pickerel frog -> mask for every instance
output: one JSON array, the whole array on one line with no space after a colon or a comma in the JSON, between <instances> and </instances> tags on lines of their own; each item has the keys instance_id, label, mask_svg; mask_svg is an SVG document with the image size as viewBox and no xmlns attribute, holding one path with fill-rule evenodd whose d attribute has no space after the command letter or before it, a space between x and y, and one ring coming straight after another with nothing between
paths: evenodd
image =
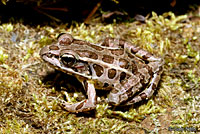
<instances>
[{"instance_id":1,"label":"pickerel frog","mask_svg":"<svg viewBox=\"0 0 200 134\"><path fill-rule=\"evenodd\" d=\"M82 112L91 110L95 109L97 101L96 92L95 88L97 89L110 90L108 97L108 102L113 105L131 105L142 100L149 99L155 91L161 76L163 65L163 60L154 56L148 52L137 47L130 43L120 39L106 38L103 42L98 44L94 44L81 40L76 39L71 35L66 33L61 35L56 43L52 44L41 49L40 54L42 59L47 62L51 65L56 69L68 74L76 77L82 84L87 94L88 98L78 103L70 104L63 100L60 105L65 109L70 112Z\"/></svg>"}]
</instances>

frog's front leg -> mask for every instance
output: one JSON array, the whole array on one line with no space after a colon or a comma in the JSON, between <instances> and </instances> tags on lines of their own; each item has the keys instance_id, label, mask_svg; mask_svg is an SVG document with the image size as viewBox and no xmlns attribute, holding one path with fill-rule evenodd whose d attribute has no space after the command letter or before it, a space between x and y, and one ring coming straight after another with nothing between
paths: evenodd
<instances>
[{"instance_id":1,"label":"frog's front leg","mask_svg":"<svg viewBox=\"0 0 200 134\"><path fill-rule=\"evenodd\" d=\"M80 102L72 104L70 104L62 100L61 102L61 106L66 110L70 112L77 112L75 113L87 111L94 109L95 109L96 105L96 92L94 86L94 84L92 82L88 81L87 82L86 80L82 82L83 85L88 97L88 99L86 99Z\"/></svg>"}]
</instances>

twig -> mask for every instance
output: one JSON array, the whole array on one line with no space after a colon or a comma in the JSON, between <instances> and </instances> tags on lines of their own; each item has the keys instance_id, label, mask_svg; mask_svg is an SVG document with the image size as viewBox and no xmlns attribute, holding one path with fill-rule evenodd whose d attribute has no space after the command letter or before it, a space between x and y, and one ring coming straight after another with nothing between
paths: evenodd
<instances>
[{"instance_id":1,"label":"twig","mask_svg":"<svg viewBox=\"0 0 200 134\"><path fill-rule=\"evenodd\" d=\"M100 7L103 0L101 0L101 1L97 3L97 4L90 13L85 20L84 23L88 23L91 18L96 12L99 7Z\"/></svg>"},{"instance_id":2,"label":"twig","mask_svg":"<svg viewBox=\"0 0 200 134\"><path fill-rule=\"evenodd\" d=\"M55 17L44 12L40 10L37 9L39 8L33 8L33 9L42 14L46 16L55 21L60 22L61 22L61 20Z\"/></svg>"},{"instance_id":3,"label":"twig","mask_svg":"<svg viewBox=\"0 0 200 134\"><path fill-rule=\"evenodd\" d=\"M40 7L38 8L47 10L60 11L67 12L70 11L66 8L60 8L46 7Z\"/></svg>"}]
</instances>

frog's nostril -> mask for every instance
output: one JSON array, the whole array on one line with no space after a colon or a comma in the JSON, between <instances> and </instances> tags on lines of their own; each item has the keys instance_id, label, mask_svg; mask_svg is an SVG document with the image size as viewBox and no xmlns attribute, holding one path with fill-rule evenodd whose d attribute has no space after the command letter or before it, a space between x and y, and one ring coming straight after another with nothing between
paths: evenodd
<instances>
[{"instance_id":1,"label":"frog's nostril","mask_svg":"<svg viewBox=\"0 0 200 134\"><path fill-rule=\"evenodd\" d=\"M44 47L40 50L40 54L41 56L49 52L49 47L47 46L45 47Z\"/></svg>"}]
</instances>

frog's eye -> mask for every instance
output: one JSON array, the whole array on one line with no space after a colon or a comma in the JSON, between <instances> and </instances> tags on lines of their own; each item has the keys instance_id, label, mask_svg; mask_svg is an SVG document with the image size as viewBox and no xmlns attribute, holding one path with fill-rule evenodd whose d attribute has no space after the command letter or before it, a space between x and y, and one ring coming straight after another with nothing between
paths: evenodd
<instances>
[{"instance_id":1,"label":"frog's eye","mask_svg":"<svg viewBox=\"0 0 200 134\"><path fill-rule=\"evenodd\" d=\"M61 33L57 36L57 40L58 39L63 35L66 33Z\"/></svg>"},{"instance_id":2,"label":"frog's eye","mask_svg":"<svg viewBox=\"0 0 200 134\"><path fill-rule=\"evenodd\" d=\"M65 33L63 33L58 36L58 41L60 45L64 45L65 46L69 45L73 42L73 38L71 34Z\"/></svg>"},{"instance_id":3,"label":"frog's eye","mask_svg":"<svg viewBox=\"0 0 200 134\"><path fill-rule=\"evenodd\" d=\"M61 56L61 60L64 65L68 67L69 67L73 66L76 62L76 59L73 55L69 54L64 54Z\"/></svg>"}]
</instances>

